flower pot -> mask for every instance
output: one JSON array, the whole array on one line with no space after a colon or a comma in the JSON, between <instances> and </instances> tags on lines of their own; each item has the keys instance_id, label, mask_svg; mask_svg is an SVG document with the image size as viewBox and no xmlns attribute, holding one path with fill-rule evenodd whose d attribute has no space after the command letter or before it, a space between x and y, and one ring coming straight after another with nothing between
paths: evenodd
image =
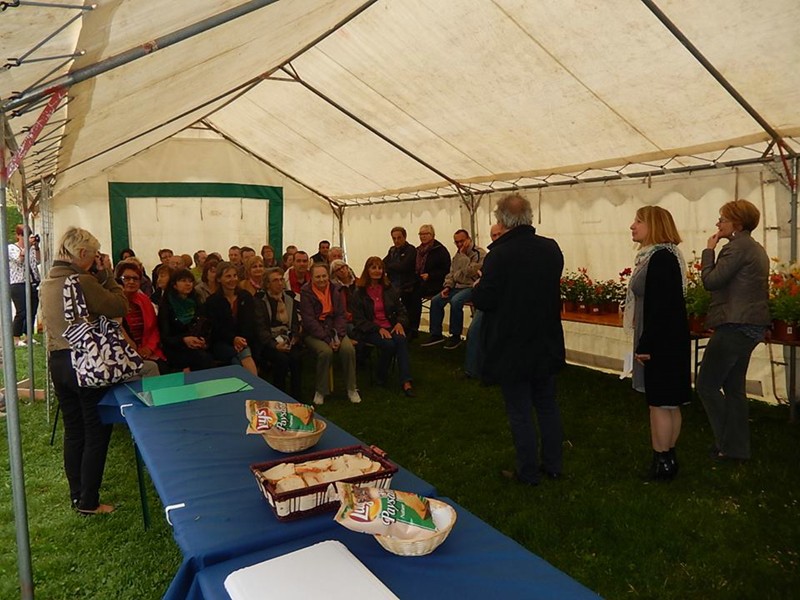
<instances>
[{"instance_id":1,"label":"flower pot","mask_svg":"<svg viewBox=\"0 0 800 600\"><path fill-rule=\"evenodd\" d=\"M702 334L705 330L705 316L690 315L688 318L690 332L696 334Z\"/></svg>"},{"instance_id":2,"label":"flower pot","mask_svg":"<svg viewBox=\"0 0 800 600\"><path fill-rule=\"evenodd\" d=\"M602 308L602 312L608 314L618 314L620 310L620 302L608 302L603 304Z\"/></svg>"},{"instance_id":3,"label":"flower pot","mask_svg":"<svg viewBox=\"0 0 800 600\"><path fill-rule=\"evenodd\" d=\"M778 319L772 321L772 339L776 341L783 341L785 342L798 340L797 330L798 328L796 323L788 323Z\"/></svg>"},{"instance_id":4,"label":"flower pot","mask_svg":"<svg viewBox=\"0 0 800 600\"><path fill-rule=\"evenodd\" d=\"M564 312L577 312L577 303L573 301L565 301L564 300L563 305Z\"/></svg>"}]
</instances>

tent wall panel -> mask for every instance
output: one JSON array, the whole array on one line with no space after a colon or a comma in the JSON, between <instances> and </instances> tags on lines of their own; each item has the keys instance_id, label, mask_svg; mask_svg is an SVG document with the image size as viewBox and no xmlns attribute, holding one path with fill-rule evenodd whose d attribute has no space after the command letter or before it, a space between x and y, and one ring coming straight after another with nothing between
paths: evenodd
<instances>
[{"instance_id":1,"label":"tent wall panel","mask_svg":"<svg viewBox=\"0 0 800 600\"><path fill-rule=\"evenodd\" d=\"M458 199L448 199L393 203L347 209L344 216L346 248L348 263L359 276L368 257L373 256L385 257L392 242L390 232L393 226L402 226L407 230L409 244L419 245L418 230L422 224L432 224L436 232L436 239L446 246L451 255L456 251L451 237L458 228L469 228L469 221L463 222Z\"/></svg>"},{"instance_id":2,"label":"tent wall panel","mask_svg":"<svg viewBox=\"0 0 800 600\"><path fill-rule=\"evenodd\" d=\"M87 228L97 236L106 252L112 249L111 218L109 207L109 184L132 182L147 183L179 182L199 184L216 183L275 187L282 190L283 208L282 246L292 243L311 250L322 238L334 240L333 233L338 231L338 224L329 206L325 201L225 140L204 138L191 134L168 140L121 163L99 175L84 181L57 195L54 200L54 223L56 240L70 224ZM237 230L223 231L215 240L207 240L196 248L182 242L184 236L175 230L181 223L167 223L175 242L167 245L176 251L190 253L202 247L208 251L219 251L226 257L229 245L251 244L258 250L267 240L267 232L255 239L241 240ZM134 249L149 268L154 264L162 238L158 237ZM228 208L238 216L242 212L238 196L234 196ZM135 230L131 232L131 240L147 240ZM253 208L263 220L263 207L244 203Z\"/></svg>"}]
</instances>

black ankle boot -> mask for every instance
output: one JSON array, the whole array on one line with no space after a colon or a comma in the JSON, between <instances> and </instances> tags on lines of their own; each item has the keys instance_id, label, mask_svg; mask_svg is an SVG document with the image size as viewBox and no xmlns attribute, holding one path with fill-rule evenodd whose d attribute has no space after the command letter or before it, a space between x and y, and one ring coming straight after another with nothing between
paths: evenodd
<instances>
[{"instance_id":1,"label":"black ankle boot","mask_svg":"<svg viewBox=\"0 0 800 600\"><path fill-rule=\"evenodd\" d=\"M674 473L673 477L677 475L679 469L679 465L676 453L675 447L669 448L668 454L673 466Z\"/></svg>"},{"instance_id":2,"label":"black ankle boot","mask_svg":"<svg viewBox=\"0 0 800 600\"><path fill-rule=\"evenodd\" d=\"M670 457L670 451L664 452L657 452L655 471L655 475L654 479L660 481L671 481L676 475L675 465Z\"/></svg>"}]
</instances>

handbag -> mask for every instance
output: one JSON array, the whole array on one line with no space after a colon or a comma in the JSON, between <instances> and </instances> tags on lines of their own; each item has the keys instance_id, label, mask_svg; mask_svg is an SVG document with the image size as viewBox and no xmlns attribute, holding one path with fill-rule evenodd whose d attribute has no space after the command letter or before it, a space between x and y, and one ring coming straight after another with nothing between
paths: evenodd
<instances>
[{"instance_id":1,"label":"handbag","mask_svg":"<svg viewBox=\"0 0 800 600\"><path fill-rule=\"evenodd\" d=\"M103 315L91 322L78 274L66 277L63 292L64 317L68 325L62 336L69 342L71 350L71 359L79 386L92 388L105 387L137 376L142 369L143 361L139 355L122 336L118 322Z\"/></svg>"}]
</instances>

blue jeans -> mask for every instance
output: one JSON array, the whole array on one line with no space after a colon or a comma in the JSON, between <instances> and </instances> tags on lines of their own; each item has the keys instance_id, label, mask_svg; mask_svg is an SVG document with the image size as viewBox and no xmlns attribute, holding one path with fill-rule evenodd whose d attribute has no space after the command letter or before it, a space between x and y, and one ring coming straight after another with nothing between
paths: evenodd
<instances>
[{"instance_id":1,"label":"blue jeans","mask_svg":"<svg viewBox=\"0 0 800 600\"><path fill-rule=\"evenodd\" d=\"M448 298L442 297L441 293L432 298L430 306L430 333L433 335L442 335L444 315L444 308L449 302L450 306L450 315L449 332L451 336L461 336L463 328L463 308L465 303L471 301L472 295L472 288L465 288L461 289L451 289Z\"/></svg>"},{"instance_id":2,"label":"blue jeans","mask_svg":"<svg viewBox=\"0 0 800 600\"><path fill-rule=\"evenodd\" d=\"M378 351L378 364L377 373L379 381L385 382L388 378L388 373L392 358L396 356L401 384L412 381L410 370L410 365L407 338L403 336L393 333L391 339L383 338L380 336L379 332L375 331L363 337L363 341L376 347Z\"/></svg>"},{"instance_id":3,"label":"blue jeans","mask_svg":"<svg viewBox=\"0 0 800 600\"><path fill-rule=\"evenodd\" d=\"M539 483L539 446L536 427L532 419L531 410L535 408L541 437L541 457L544 470L554 473L562 473L563 432L559 408L556 401L556 375L527 381L500 384L504 399L511 432L516 452L516 468L519 479L528 483Z\"/></svg>"},{"instance_id":4,"label":"blue jeans","mask_svg":"<svg viewBox=\"0 0 800 600\"><path fill-rule=\"evenodd\" d=\"M746 393L746 375L751 354L759 342L734 329L723 327L716 330L709 341L704 353L696 385L715 437L716 449L731 458L749 459L751 454L749 420L749 403Z\"/></svg>"},{"instance_id":5,"label":"blue jeans","mask_svg":"<svg viewBox=\"0 0 800 600\"><path fill-rule=\"evenodd\" d=\"M480 331L483 318L483 312L476 309L467 334L466 354L465 363L465 371L468 376L476 378L480 377L480 366L482 361L480 354Z\"/></svg>"}]
</instances>

